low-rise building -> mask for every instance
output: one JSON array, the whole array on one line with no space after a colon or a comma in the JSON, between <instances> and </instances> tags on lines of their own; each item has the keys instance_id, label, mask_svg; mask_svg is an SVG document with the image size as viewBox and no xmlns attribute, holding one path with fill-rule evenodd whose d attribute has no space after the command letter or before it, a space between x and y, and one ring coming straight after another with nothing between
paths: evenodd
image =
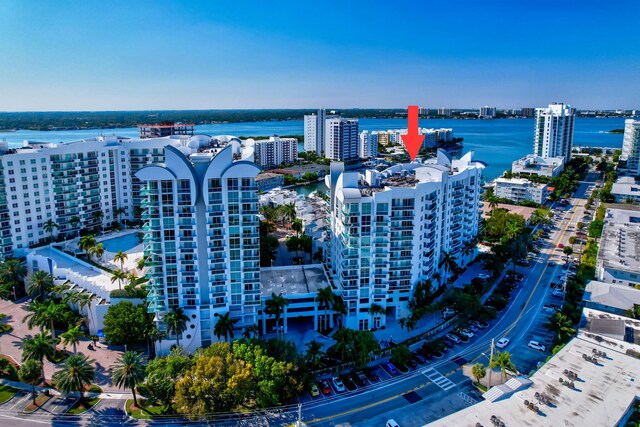
<instances>
[{"instance_id":1,"label":"low-rise building","mask_svg":"<svg viewBox=\"0 0 640 427\"><path fill-rule=\"evenodd\" d=\"M546 158L532 154L531 154L517 160L512 163L512 172L519 174L536 175L550 177L557 177L564 169L564 157L550 157Z\"/></svg>"},{"instance_id":2,"label":"low-rise building","mask_svg":"<svg viewBox=\"0 0 640 427\"><path fill-rule=\"evenodd\" d=\"M258 174L255 179L257 188L260 191L267 191L274 188L284 186L284 175L280 174L266 172Z\"/></svg>"},{"instance_id":3,"label":"low-rise building","mask_svg":"<svg viewBox=\"0 0 640 427\"><path fill-rule=\"evenodd\" d=\"M499 178L495 180L495 193L496 197L512 200L513 202L518 203L526 200L541 204L545 203L548 195L548 184L537 184L522 178Z\"/></svg>"},{"instance_id":4,"label":"low-rise building","mask_svg":"<svg viewBox=\"0 0 640 427\"><path fill-rule=\"evenodd\" d=\"M633 309L635 305L640 305L640 290L625 285L615 284L592 280L586 286L583 298L586 307L614 314L623 315L629 310Z\"/></svg>"},{"instance_id":5,"label":"low-rise building","mask_svg":"<svg viewBox=\"0 0 640 427\"><path fill-rule=\"evenodd\" d=\"M596 275L599 281L632 286L640 283L640 210L620 209L610 209L606 210L605 222L601 239L599 243L599 247L596 265Z\"/></svg>"},{"instance_id":6,"label":"low-rise building","mask_svg":"<svg viewBox=\"0 0 640 427\"><path fill-rule=\"evenodd\" d=\"M633 177L621 177L612 185L611 193L615 198L616 203L627 203L636 204L640 203L640 185L638 185Z\"/></svg>"},{"instance_id":7,"label":"low-rise building","mask_svg":"<svg viewBox=\"0 0 640 427\"><path fill-rule=\"evenodd\" d=\"M286 168L274 169L266 172L279 174L284 175L290 175L298 179L302 178L305 173L315 173L319 178L325 176L328 172L330 168L326 165L318 164L307 164L303 165L298 165Z\"/></svg>"}]
</instances>

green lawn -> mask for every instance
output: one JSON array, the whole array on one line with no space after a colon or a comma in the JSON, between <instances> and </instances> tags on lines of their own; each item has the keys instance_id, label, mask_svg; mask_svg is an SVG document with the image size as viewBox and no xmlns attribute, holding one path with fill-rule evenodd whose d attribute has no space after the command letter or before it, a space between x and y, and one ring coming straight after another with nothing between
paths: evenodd
<instances>
[{"instance_id":1,"label":"green lawn","mask_svg":"<svg viewBox=\"0 0 640 427\"><path fill-rule=\"evenodd\" d=\"M6 372L0 374L0 377L11 381L19 381L18 375L17 373L17 369L10 360L4 357L0 357L2 359L6 359L10 362L7 368Z\"/></svg>"},{"instance_id":2,"label":"green lawn","mask_svg":"<svg viewBox=\"0 0 640 427\"><path fill-rule=\"evenodd\" d=\"M12 397L13 397L18 390L8 386L4 385L0 385L0 403L3 403L7 401Z\"/></svg>"},{"instance_id":3,"label":"green lawn","mask_svg":"<svg viewBox=\"0 0 640 427\"><path fill-rule=\"evenodd\" d=\"M91 398L89 399L79 399L69 410L66 414L70 415L74 415L81 414L85 412L95 406L100 400L99 398Z\"/></svg>"},{"instance_id":4,"label":"green lawn","mask_svg":"<svg viewBox=\"0 0 640 427\"><path fill-rule=\"evenodd\" d=\"M126 409L128 414L137 419L151 419L155 416L164 414L165 410L164 406L155 406L149 405L145 407L146 403L143 399L139 399L138 403L145 408L133 408L133 399L129 399L126 403Z\"/></svg>"}]
</instances>

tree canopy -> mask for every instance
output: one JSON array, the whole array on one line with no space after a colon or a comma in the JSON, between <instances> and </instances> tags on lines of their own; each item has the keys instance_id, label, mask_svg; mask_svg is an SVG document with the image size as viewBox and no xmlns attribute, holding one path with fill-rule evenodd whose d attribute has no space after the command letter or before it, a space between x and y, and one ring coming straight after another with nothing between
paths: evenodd
<instances>
[{"instance_id":1,"label":"tree canopy","mask_svg":"<svg viewBox=\"0 0 640 427\"><path fill-rule=\"evenodd\" d=\"M110 306L107 313L104 318L104 332L107 341L113 345L132 344L144 343L149 333L154 326L152 319L143 305L134 306L130 301L122 301L117 304Z\"/></svg>"}]
</instances>

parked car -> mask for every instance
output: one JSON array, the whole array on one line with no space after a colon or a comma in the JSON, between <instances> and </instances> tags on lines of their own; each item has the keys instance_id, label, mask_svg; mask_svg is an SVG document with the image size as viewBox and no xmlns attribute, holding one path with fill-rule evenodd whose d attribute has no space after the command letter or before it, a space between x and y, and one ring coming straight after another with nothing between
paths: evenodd
<instances>
[{"instance_id":1,"label":"parked car","mask_svg":"<svg viewBox=\"0 0 640 427\"><path fill-rule=\"evenodd\" d=\"M444 354L442 351L438 350L433 350L432 354L434 358L440 359L441 358L445 355Z\"/></svg>"},{"instance_id":2,"label":"parked car","mask_svg":"<svg viewBox=\"0 0 640 427\"><path fill-rule=\"evenodd\" d=\"M508 338L504 337L503 337L496 342L495 346L502 349L506 347L507 347L510 341Z\"/></svg>"},{"instance_id":3,"label":"parked car","mask_svg":"<svg viewBox=\"0 0 640 427\"><path fill-rule=\"evenodd\" d=\"M356 390L357 388L356 384L355 383L348 374L343 374L339 376L347 390L352 391Z\"/></svg>"},{"instance_id":4,"label":"parked car","mask_svg":"<svg viewBox=\"0 0 640 427\"><path fill-rule=\"evenodd\" d=\"M331 394L331 387L328 380L321 380L317 382L319 383L318 384L322 393L326 395Z\"/></svg>"},{"instance_id":5,"label":"parked car","mask_svg":"<svg viewBox=\"0 0 640 427\"><path fill-rule=\"evenodd\" d=\"M446 338L442 340L443 344L448 348L453 348L455 345L456 344L452 341Z\"/></svg>"},{"instance_id":6,"label":"parked car","mask_svg":"<svg viewBox=\"0 0 640 427\"><path fill-rule=\"evenodd\" d=\"M320 392L320 391L316 383L311 383L309 387L309 392L312 397L316 397L319 396Z\"/></svg>"},{"instance_id":7,"label":"parked car","mask_svg":"<svg viewBox=\"0 0 640 427\"><path fill-rule=\"evenodd\" d=\"M446 338L453 342L453 343L457 344L461 343L461 340L457 335L450 333L446 335Z\"/></svg>"},{"instance_id":8,"label":"parked car","mask_svg":"<svg viewBox=\"0 0 640 427\"><path fill-rule=\"evenodd\" d=\"M528 344L529 347L535 350L541 351L545 351L545 346L537 341L533 340L531 340Z\"/></svg>"},{"instance_id":9,"label":"parked car","mask_svg":"<svg viewBox=\"0 0 640 427\"><path fill-rule=\"evenodd\" d=\"M415 353L412 353L412 357L414 357L420 365L426 363L426 358L421 355L422 354L417 353L413 352Z\"/></svg>"},{"instance_id":10,"label":"parked car","mask_svg":"<svg viewBox=\"0 0 640 427\"><path fill-rule=\"evenodd\" d=\"M410 358L407 364L408 364L408 366L414 369L416 369L418 364L417 360L413 357L410 357Z\"/></svg>"},{"instance_id":11,"label":"parked car","mask_svg":"<svg viewBox=\"0 0 640 427\"><path fill-rule=\"evenodd\" d=\"M346 391L346 389L341 379L337 376L333 376L332 379L333 385L337 392L342 392Z\"/></svg>"},{"instance_id":12,"label":"parked car","mask_svg":"<svg viewBox=\"0 0 640 427\"><path fill-rule=\"evenodd\" d=\"M468 325L468 329L475 333L479 331L479 330L478 326L473 323L472 323Z\"/></svg>"},{"instance_id":13,"label":"parked car","mask_svg":"<svg viewBox=\"0 0 640 427\"><path fill-rule=\"evenodd\" d=\"M475 334L471 331L467 329L461 329L457 331L457 335L458 334L468 338L472 338L474 335Z\"/></svg>"},{"instance_id":14,"label":"parked car","mask_svg":"<svg viewBox=\"0 0 640 427\"><path fill-rule=\"evenodd\" d=\"M359 387L363 387L367 385L367 378L363 371L356 371L352 373L352 377L355 382L358 386Z\"/></svg>"},{"instance_id":15,"label":"parked car","mask_svg":"<svg viewBox=\"0 0 640 427\"><path fill-rule=\"evenodd\" d=\"M392 375L398 375L399 373L399 372L396 367L392 362L385 362L387 363L382 363L382 366Z\"/></svg>"},{"instance_id":16,"label":"parked car","mask_svg":"<svg viewBox=\"0 0 640 427\"><path fill-rule=\"evenodd\" d=\"M385 427L400 427L398 423L394 420L392 419L390 419L386 422Z\"/></svg>"},{"instance_id":17,"label":"parked car","mask_svg":"<svg viewBox=\"0 0 640 427\"><path fill-rule=\"evenodd\" d=\"M560 249L563 249L564 247L565 246L561 243L559 243L557 247Z\"/></svg>"},{"instance_id":18,"label":"parked car","mask_svg":"<svg viewBox=\"0 0 640 427\"><path fill-rule=\"evenodd\" d=\"M560 289L555 289L552 293L553 296L561 298L564 297L565 293Z\"/></svg>"},{"instance_id":19,"label":"parked car","mask_svg":"<svg viewBox=\"0 0 640 427\"><path fill-rule=\"evenodd\" d=\"M489 326L488 323L485 322L480 320L477 320L473 322L473 323L480 328L483 329Z\"/></svg>"},{"instance_id":20,"label":"parked car","mask_svg":"<svg viewBox=\"0 0 640 427\"><path fill-rule=\"evenodd\" d=\"M491 277L490 275L485 273L482 273L478 275L478 278L482 280L487 280Z\"/></svg>"},{"instance_id":21,"label":"parked car","mask_svg":"<svg viewBox=\"0 0 640 427\"><path fill-rule=\"evenodd\" d=\"M379 380L379 377L377 371L377 367L367 367L363 369L366 375L370 380L375 381Z\"/></svg>"}]
</instances>

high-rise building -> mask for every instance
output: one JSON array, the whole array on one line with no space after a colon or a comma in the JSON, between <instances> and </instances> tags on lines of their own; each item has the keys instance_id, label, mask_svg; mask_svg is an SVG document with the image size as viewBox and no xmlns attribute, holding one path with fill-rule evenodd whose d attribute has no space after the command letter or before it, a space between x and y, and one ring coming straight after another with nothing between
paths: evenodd
<instances>
[{"instance_id":1,"label":"high-rise building","mask_svg":"<svg viewBox=\"0 0 640 427\"><path fill-rule=\"evenodd\" d=\"M362 159L368 159L375 158L378 153L378 144L379 132L370 132L366 130L361 132L359 136L360 141L359 144L358 156Z\"/></svg>"},{"instance_id":2,"label":"high-rise building","mask_svg":"<svg viewBox=\"0 0 640 427\"><path fill-rule=\"evenodd\" d=\"M452 109L443 107L438 109L438 115L441 116L447 117L451 116L451 110Z\"/></svg>"},{"instance_id":3,"label":"high-rise building","mask_svg":"<svg viewBox=\"0 0 640 427\"><path fill-rule=\"evenodd\" d=\"M358 120L341 118L333 118L325 120L325 157L333 160L348 161L353 160L358 158L358 148L359 144L358 131L359 127Z\"/></svg>"},{"instance_id":4,"label":"high-rise building","mask_svg":"<svg viewBox=\"0 0 640 427\"><path fill-rule=\"evenodd\" d=\"M447 274L441 270L440 263L445 252L452 254L459 265L473 260L474 254L466 251L464 247L471 247L478 230L481 176L485 163L473 160L472 152L455 161L442 150L438 150L437 157L424 163L398 164L383 171L367 170L364 174L344 171L344 164L336 162L331 164L330 173L324 180L330 189L331 241L326 254L331 266L331 273L347 306L346 327L364 330L385 325L386 315L373 315L368 311L372 304L379 304L386 313L392 312L397 319L410 315L408 305L416 284L430 279L435 287L434 275L437 271L445 280Z\"/></svg>"},{"instance_id":5,"label":"high-rise building","mask_svg":"<svg viewBox=\"0 0 640 427\"><path fill-rule=\"evenodd\" d=\"M254 161L263 168L268 169L284 164L288 164L296 162L298 154L298 142L296 138L281 138L277 136L273 136L266 140L256 140L254 143Z\"/></svg>"},{"instance_id":6,"label":"high-rise building","mask_svg":"<svg viewBox=\"0 0 640 427\"><path fill-rule=\"evenodd\" d=\"M326 120L338 117L338 115L334 111L327 113L325 109L318 109L317 114L305 115L304 118L304 148L305 152L314 152L319 155L323 155L325 152L325 132Z\"/></svg>"},{"instance_id":7,"label":"high-rise building","mask_svg":"<svg viewBox=\"0 0 640 427\"><path fill-rule=\"evenodd\" d=\"M627 119L625 122L625 127L621 159L627 162L627 169L632 175L636 176L640 174L640 120Z\"/></svg>"},{"instance_id":8,"label":"high-rise building","mask_svg":"<svg viewBox=\"0 0 640 427\"><path fill-rule=\"evenodd\" d=\"M534 154L543 157L564 157L565 162L569 161L571 156L574 127L575 113L575 109L567 105L560 103L554 103L545 108L536 108L536 124L534 146Z\"/></svg>"},{"instance_id":9,"label":"high-rise building","mask_svg":"<svg viewBox=\"0 0 640 427\"><path fill-rule=\"evenodd\" d=\"M176 148L170 146L165 149L165 162L161 165L152 165L137 171L136 176L146 183L142 193L146 196L144 206L145 255L149 258L148 307L161 331L166 329L163 319L173 308L182 307L193 325L182 334L181 345L190 350L209 345L215 340L213 330L218 317L228 313L237 328L256 324L260 302L260 264L258 205L255 177L261 171L257 165L247 161L233 162L232 146L225 148L216 155L201 153L193 154L188 157ZM172 344L168 339L158 344L160 353L166 351Z\"/></svg>"},{"instance_id":10,"label":"high-rise building","mask_svg":"<svg viewBox=\"0 0 640 427\"><path fill-rule=\"evenodd\" d=\"M496 114L496 107L485 106L481 106L479 110L479 118L495 118Z\"/></svg>"},{"instance_id":11,"label":"high-rise building","mask_svg":"<svg viewBox=\"0 0 640 427\"><path fill-rule=\"evenodd\" d=\"M523 107L520 112L520 115L524 117L531 118L535 116L535 108L531 107Z\"/></svg>"}]
</instances>

